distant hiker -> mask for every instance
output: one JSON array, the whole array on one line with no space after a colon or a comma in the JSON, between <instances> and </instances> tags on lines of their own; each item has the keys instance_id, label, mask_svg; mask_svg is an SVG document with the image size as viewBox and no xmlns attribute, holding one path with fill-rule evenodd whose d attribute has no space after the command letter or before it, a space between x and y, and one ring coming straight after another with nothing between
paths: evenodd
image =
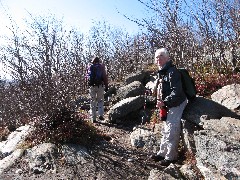
<instances>
[{"instance_id":1,"label":"distant hiker","mask_svg":"<svg viewBox=\"0 0 240 180\"><path fill-rule=\"evenodd\" d=\"M92 65L89 68L87 74L88 83L89 87L90 101L90 112L91 120L93 123L96 122L96 107L98 107L98 110L99 120L104 120L104 116L103 118L104 112L104 92L108 91L108 80L106 70L104 65L100 63L100 59L98 57L94 57L92 61Z\"/></svg>"},{"instance_id":2,"label":"distant hiker","mask_svg":"<svg viewBox=\"0 0 240 180\"><path fill-rule=\"evenodd\" d=\"M160 161L160 165L167 166L171 163L175 163L178 157L178 147L180 138L181 124L181 119L183 111L187 104L187 99L182 87L181 78L181 74L173 64L169 57L168 51L164 48L162 48L155 51L155 63L158 65L159 69L158 73L159 77L159 81L157 89L157 102L156 106L160 111L164 108L167 109L167 113L162 113L166 115L166 119L164 122L164 128L163 126L160 148L156 155L152 155L151 158L156 161Z\"/></svg>"}]
</instances>

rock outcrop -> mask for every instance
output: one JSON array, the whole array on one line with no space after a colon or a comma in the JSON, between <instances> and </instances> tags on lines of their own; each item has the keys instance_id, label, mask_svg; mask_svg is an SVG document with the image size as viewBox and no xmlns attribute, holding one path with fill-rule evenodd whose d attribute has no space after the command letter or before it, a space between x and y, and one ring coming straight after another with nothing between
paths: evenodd
<instances>
[{"instance_id":1,"label":"rock outcrop","mask_svg":"<svg viewBox=\"0 0 240 180\"><path fill-rule=\"evenodd\" d=\"M240 98L239 94L240 86L235 84L224 87L212 95L212 100L201 97L197 97L194 101L188 104L184 112L182 121L183 123L182 140L185 146L185 150L192 153L195 163L180 165L171 164L167 168L157 169L153 168L149 170L150 175L148 179L197 179L200 177L206 179L240 179L240 120L239 115L233 110L239 110ZM0 175L13 165L14 161L25 155L30 168L34 174L56 171L55 163L57 155L57 149L56 145L48 143L44 143L27 150L21 149L21 144L29 133L33 130L33 126L27 125L17 129L9 135L6 141L0 142ZM138 116L146 103L154 104L154 98L147 98L142 95L137 95L145 88L141 86L146 83L149 89L153 84L147 84L149 78L148 73L139 72L131 75L126 79L125 86L121 88L121 100L112 106L108 112L108 118L109 122L115 122L120 123L126 120L135 120ZM134 148L142 149L146 153L152 154L158 151L160 140L161 123L157 123L154 133L151 129L142 126L138 126L129 133L129 141ZM62 161L70 166L74 166L79 167L83 164L87 163L91 157L91 153L85 148L75 144L64 144L61 148ZM91 168L85 167L94 171L94 163L91 163ZM79 105L87 100L83 99L78 101ZM103 171L99 177L105 177ZM127 163L132 163L135 161L130 161ZM116 159L116 164L119 162Z\"/></svg>"},{"instance_id":2,"label":"rock outcrop","mask_svg":"<svg viewBox=\"0 0 240 180\"><path fill-rule=\"evenodd\" d=\"M124 117L129 114L132 113L136 112L138 110L143 107L144 103L144 97L142 96L138 96L136 97L131 97L124 99L117 103L113 106L110 109L108 113L109 121L110 122L121 122Z\"/></svg>"},{"instance_id":3,"label":"rock outcrop","mask_svg":"<svg viewBox=\"0 0 240 180\"><path fill-rule=\"evenodd\" d=\"M185 120L190 121L196 124L201 126L201 122L202 120L211 119L219 119L223 117L228 117L239 118L239 114L238 116L237 114L226 107L212 100L204 98L205 97L196 97L194 101L189 103L188 104L185 109L182 118Z\"/></svg>"},{"instance_id":4,"label":"rock outcrop","mask_svg":"<svg viewBox=\"0 0 240 180\"><path fill-rule=\"evenodd\" d=\"M125 83L128 84L129 84L135 81L139 81L144 85L148 82L150 77L150 73L146 71L138 71L138 72L130 74L125 78Z\"/></svg>"},{"instance_id":5,"label":"rock outcrop","mask_svg":"<svg viewBox=\"0 0 240 180\"><path fill-rule=\"evenodd\" d=\"M196 148L196 152L197 166L205 178L211 177L214 179L236 179L240 178L240 120L228 117L224 117L220 119L213 119L203 122L203 126L204 130L202 130L195 132L194 137Z\"/></svg>"},{"instance_id":6,"label":"rock outcrop","mask_svg":"<svg viewBox=\"0 0 240 180\"><path fill-rule=\"evenodd\" d=\"M230 85L224 86L224 87L217 91L212 94L211 97L212 100L232 110L236 110L240 109L240 84L232 84Z\"/></svg>"},{"instance_id":7,"label":"rock outcrop","mask_svg":"<svg viewBox=\"0 0 240 180\"><path fill-rule=\"evenodd\" d=\"M21 146L21 144L32 130L34 129L33 126L27 125L26 125L18 128L9 135L6 141L4 141L0 142L0 154L4 157L10 154L17 149L20 144Z\"/></svg>"},{"instance_id":8,"label":"rock outcrop","mask_svg":"<svg viewBox=\"0 0 240 180\"><path fill-rule=\"evenodd\" d=\"M14 162L22 156L24 152L24 149L17 149L15 150L10 154L1 160L0 161L0 175L5 171L9 169L14 163Z\"/></svg>"},{"instance_id":9,"label":"rock outcrop","mask_svg":"<svg viewBox=\"0 0 240 180\"><path fill-rule=\"evenodd\" d=\"M148 179L149 180L155 180L164 179L171 180L180 179L184 179L184 178L181 173L179 169L176 165L172 164L171 163L168 167L161 171L157 169L154 169L150 171L150 175Z\"/></svg>"},{"instance_id":10,"label":"rock outcrop","mask_svg":"<svg viewBox=\"0 0 240 180\"><path fill-rule=\"evenodd\" d=\"M142 95L144 95L145 91L145 88L140 81L134 81L129 84L125 86L121 87L117 90L117 97L121 100L126 99L124 98L134 97Z\"/></svg>"},{"instance_id":11,"label":"rock outcrop","mask_svg":"<svg viewBox=\"0 0 240 180\"><path fill-rule=\"evenodd\" d=\"M65 162L70 165L83 164L87 161L86 160L85 158L90 157L90 155L86 148L86 147L76 144L64 144L62 147L62 152L64 159Z\"/></svg>"},{"instance_id":12,"label":"rock outcrop","mask_svg":"<svg viewBox=\"0 0 240 180\"><path fill-rule=\"evenodd\" d=\"M57 149L56 145L55 145L51 143L44 143L33 147L33 148L27 150L26 152L30 169L33 173L37 174L45 172L49 170L54 171L56 171L55 163L56 159L55 160Z\"/></svg>"}]
</instances>

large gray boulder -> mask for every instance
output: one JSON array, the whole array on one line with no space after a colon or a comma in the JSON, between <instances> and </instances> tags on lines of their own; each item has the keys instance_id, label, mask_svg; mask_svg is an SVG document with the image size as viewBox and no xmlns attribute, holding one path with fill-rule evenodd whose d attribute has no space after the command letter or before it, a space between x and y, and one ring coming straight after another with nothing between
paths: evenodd
<instances>
[{"instance_id":1,"label":"large gray boulder","mask_svg":"<svg viewBox=\"0 0 240 180\"><path fill-rule=\"evenodd\" d=\"M33 147L33 148L27 150L27 155L30 169L33 173L37 174L45 172L49 170L53 171L54 173L56 170L56 163L55 165L56 158L57 146L51 143L44 143Z\"/></svg>"},{"instance_id":2,"label":"large gray boulder","mask_svg":"<svg viewBox=\"0 0 240 180\"><path fill-rule=\"evenodd\" d=\"M109 118L108 118L110 122L116 122L116 121L121 119L129 114L138 110L143 107L144 103L144 97L142 96L137 96L135 97L131 97L124 99L120 101L110 108L110 109L108 113Z\"/></svg>"},{"instance_id":3,"label":"large gray boulder","mask_svg":"<svg viewBox=\"0 0 240 180\"><path fill-rule=\"evenodd\" d=\"M197 131L194 133L194 137L196 148L196 152L197 166L201 172L205 179L239 179L240 177L240 120L228 117L224 117L220 119L212 119L207 121L203 121L203 126L204 130Z\"/></svg>"},{"instance_id":4,"label":"large gray boulder","mask_svg":"<svg viewBox=\"0 0 240 180\"><path fill-rule=\"evenodd\" d=\"M224 106L232 110L235 110L240 109L240 84L233 84L225 86L219 90L215 92L211 95L211 99L216 102L223 105Z\"/></svg>"},{"instance_id":5,"label":"large gray boulder","mask_svg":"<svg viewBox=\"0 0 240 180\"><path fill-rule=\"evenodd\" d=\"M182 118L188 121L190 121L198 125L202 125L201 124L202 119L219 119L223 117L228 117L239 118L239 115L238 115L226 107L220 104L209 99L208 99L201 97L196 97L194 101L189 103L188 104L185 109Z\"/></svg>"},{"instance_id":6,"label":"large gray boulder","mask_svg":"<svg viewBox=\"0 0 240 180\"><path fill-rule=\"evenodd\" d=\"M157 76L150 76L150 78L149 82L145 85L146 89L149 89L153 92L156 87L157 83L157 79L158 81Z\"/></svg>"},{"instance_id":7,"label":"large gray boulder","mask_svg":"<svg viewBox=\"0 0 240 180\"><path fill-rule=\"evenodd\" d=\"M144 70L140 71L139 71L135 73L129 74L125 79L126 84L129 84L135 81L139 81L143 84L145 85L149 80L150 76L150 73L146 71L142 71Z\"/></svg>"},{"instance_id":8,"label":"large gray boulder","mask_svg":"<svg viewBox=\"0 0 240 180\"><path fill-rule=\"evenodd\" d=\"M117 97L121 100L129 97L133 97L141 95L144 95L145 91L145 88L140 81L134 81L127 85L122 87L117 90Z\"/></svg>"}]
</instances>

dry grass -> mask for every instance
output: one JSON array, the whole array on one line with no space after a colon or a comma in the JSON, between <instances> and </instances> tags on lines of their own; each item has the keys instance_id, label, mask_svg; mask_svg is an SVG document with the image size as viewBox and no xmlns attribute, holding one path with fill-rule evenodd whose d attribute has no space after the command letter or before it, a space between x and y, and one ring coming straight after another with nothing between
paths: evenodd
<instances>
[{"instance_id":1,"label":"dry grass","mask_svg":"<svg viewBox=\"0 0 240 180\"><path fill-rule=\"evenodd\" d=\"M98 130L89 122L84 119L83 120L84 115L80 115L66 108L62 108L64 109L59 109L54 112L53 112L52 116L49 117L43 120L42 120L35 125L36 126L36 130L28 137L27 141L31 142L35 142L35 145L41 143L46 142L50 142L56 144L69 143L73 143L80 144L86 146L90 146L97 143L98 142L102 139L106 138L104 134L103 134ZM36 134L40 134L37 137Z\"/></svg>"}]
</instances>

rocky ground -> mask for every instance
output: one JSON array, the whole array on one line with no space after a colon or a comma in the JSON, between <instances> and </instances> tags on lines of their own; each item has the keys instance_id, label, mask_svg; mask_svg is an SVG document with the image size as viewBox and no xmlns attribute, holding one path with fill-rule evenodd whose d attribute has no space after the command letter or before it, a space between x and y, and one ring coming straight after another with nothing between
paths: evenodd
<instances>
[{"instance_id":1,"label":"rocky ground","mask_svg":"<svg viewBox=\"0 0 240 180\"><path fill-rule=\"evenodd\" d=\"M84 156L72 153L63 153L62 146L58 146L58 150L54 156L54 163L48 164L43 163L45 169L49 169L43 173L31 171L26 157L26 153L12 165L10 169L4 170L4 173L0 175L0 180L17 179L74 179L147 179L151 180L159 179L239 179L240 175L239 170L240 165L239 160L239 131L240 127L239 120L239 85L233 85L225 87L214 96L211 96L212 100L201 97L199 97L186 108L182 118L187 121L183 125L183 142L180 143L179 154L179 160L173 167L163 167L153 161L149 158L154 149L133 147L131 143L130 136L134 127L139 126L141 122L134 122L132 116L131 112L135 110L133 107L143 103L141 98L129 100L127 97L135 97L141 95L144 88L140 83L134 83L137 77L142 78L141 74L128 78L126 87L120 88L117 85L118 95L123 100L128 99L128 104L121 103L121 110L123 114L130 112L127 123L125 120L125 115L117 118L124 118L124 124L113 124L101 122L92 124L105 135L105 139L98 142L92 147L87 149L87 156ZM108 111L109 107L104 111L110 113L104 118L112 117L116 117ZM154 130L154 132L159 132L161 128L161 122ZM148 126L144 125L143 130L147 129L152 130L152 125ZM182 152L183 143L187 148L186 154ZM156 134L155 138L160 140L160 135ZM155 141L154 148L160 143ZM231 111L236 110L237 115ZM153 142L151 134L150 142ZM0 138L4 141L1 137L1 128L0 131ZM3 158L0 153L0 160ZM44 157L39 156L40 160ZM129 103L134 101L133 105Z\"/></svg>"},{"instance_id":2,"label":"rocky ground","mask_svg":"<svg viewBox=\"0 0 240 180\"><path fill-rule=\"evenodd\" d=\"M93 125L107 135L106 140L101 142L88 150L90 156L86 158L82 161L77 163L72 164L66 163L62 154L57 154L56 167L49 167L50 170L46 173L39 173L39 174L29 171L29 166L24 156L20 159L8 170L4 172L0 179L6 180L19 179L66 179L139 179L148 179L151 170L155 168L161 171L165 168L159 165L159 164L152 161L149 157L151 153L150 151L147 151L140 148L135 148L131 146L130 139L129 137L136 123L129 123L118 125L110 124L102 122L98 122ZM177 164L181 165L183 162L183 157Z\"/></svg>"}]
</instances>

